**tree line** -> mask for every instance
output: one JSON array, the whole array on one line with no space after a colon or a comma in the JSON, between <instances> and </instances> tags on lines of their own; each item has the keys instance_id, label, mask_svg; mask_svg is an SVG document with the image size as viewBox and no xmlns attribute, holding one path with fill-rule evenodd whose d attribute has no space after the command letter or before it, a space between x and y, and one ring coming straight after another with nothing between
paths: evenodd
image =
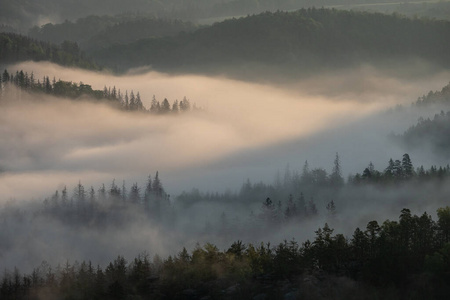
<instances>
[{"instance_id":1,"label":"tree line","mask_svg":"<svg viewBox=\"0 0 450 300\"><path fill-rule=\"evenodd\" d=\"M119 0L98 0L94 2L86 0L81 0L76 3L66 2L62 5L56 0L48 0L30 4L24 0L5 0L0 13L0 22L10 24L17 29L24 31L42 21L42 16L64 16L68 21L93 14L101 16L119 14L125 15L130 12L132 6L132 12L136 11L143 15L164 18L188 20L198 20L206 18L238 16L258 13L266 11L292 10L314 6L318 7L336 5L370 4L370 1L362 0L168 0L164 1L152 0L143 1L137 0L130 0L126 3ZM383 0L376 3L398 3L394 0ZM404 1L407 3L412 1Z\"/></svg>"},{"instance_id":2,"label":"tree line","mask_svg":"<svg viewBox=\"0 0 450 300\"><path fill-rule=\"evenodd\" d=\"M270 66L276 70L291 70L289 74L306 73L323 69L348 67L360 63L375 63L407 60L414 58L421 58L445 67L450 64L449 54L450 44L446 38L450 31L450 23L446 21L437 21L418 19L410 19L396 15L327 9L308 8L292 12L266 12L256 15L230 19L192 32L171 37L153 38L142 39L126 45L115 45L98 51L92 54L98 61L110 66L117 66L124 69L143 65L150 65L159 70L179 70L211 72L217 71L235 75L242 71L238 66L248 64ZM257 76L265 75L256 69ZM217 66L222 66L218 71Z\"/></svg>"},{"instance_id":3,"label":"tree line","mask_svg":"<svg viewBox=\"0 0 450 300\"><path fill-rule=\"evenodd\" d=\"M145 252L128 262L122 255L103 267L87 261L60 264L53 268L45 261L30 273L22 273L17 269L4 271L0 283L0 297L5 300L38 299L56 298L61 299L200 299L205 296L214 299L251 299L257 296L271 299L282 298L289 294L294 298L315 297L311 290L317 289L327 293L330 298L342 298L341 293L364 295L364 299L395 298L409 298L444 299L450 290L448 283L450 271L450 206L437 209L437 222L426 211L421 215L413 215L408 208L402 209L398 221L386 220L380 224L376 220L370 221L364 229L356 228L350 237L337 233L327 224L316 230L314 239L305 241L300 244L296 240L285 241L273 246L269 243L246 244L238 239L223 251L213 244L197 245L190 253L185 247L177 254L163 259L155 253L153 259ZM342 280L333 281L336 277Z\"/></svg>"},{"instance_id":4,"label":"tree line","mask_svg":"<svg viewBox=\"0 0 450 300\"><path fill-rule=\"evenodd\" d=\"M91 85L80 82L79 84L69 81L56 80L55 76L52 80L47 75L40 79L36 79L33 73L29 74L22 70L15 73L10 73L5 69L0 76L0 99L7 94L8 86L12 85L22 90L30 92L37 92L73 99L78 99L83 98L99 100L105 100L116 107L129 111L135 111L150 112L156 114L164 114L171 113L186 112L191 110L191 102L185 97L180 101L176 100L171 104L166 98L160 103L154 95L151 102L151 107L148 109L143 105L139 91L135 94L133 90L129 93L126 90L124 95L120 89L113 88L105 86L103 90L94 90ZM193 109L200 110L194 103Z\"/></svg>"},{"instance_id":5,"label":"tree line","mask_svg":"<svg viewBox=\"0 0 450 300\"><path fill-rule=\"evenodd\" d=\"M432 119L428 118L425 119L421 117L416 124L410 127L401 135L393 136L393 138L399 140L404 145L411 148L419 148L425 145L431 145L431 150L443 157L449 157L450 143L448 137L450 133L450 111L446 112L442 111L438 114L435 114Z\"/></svg>"},{"instance_id":6,"label":"tree line","mask_svg":"<svg viewBox=\"0 0 450 300\"><path fill-rule=\"evenodd\" d=\"M413 181L420 182L438 179L444 179L450 176L450 165L442 166L432 166L428 169L424 169L423 164L415 169L409 156L409 154L405 153L401 160L397 159L393 160L392 158L388 161L388 165L382 172L375 169L371 161L368 166L364 169L362 173L358 173L354 176L350 175L348 181L350 184L375 183L385 185L393 183L399 183Z\"/></svg>"},{"instance_id":7,"label":"tree line","mask_svg":"<svg viewBox=\"0 0 450 300\"><path fill-rule=\"evenodd\" d=\"M210 211L211 217L204 225L204 233L219 233L225 238L232 236L233 232L239 232L250 235L256 235L320 218L333 220L346 214L343 203L348 200L346 194L357 194L361 192L356 189L368 185L374 185L386 188L394 188L412 185L417 188L430 182L442 182L450 177L450 166L442 167L431 166L428 170L421 166L415 169L408 154L404 154L401 161L390 159L386 168L382 172L375 169L372 163L360 174L350 175L346 183L340 173L340 159L336 153L332 174L328 174L323 168L310 168L306 161L301 173L287 169L282 179L278 176L273 184L253 183L247 178L238 193L201 193L197 188L189 192L184 192L173 198L163 189L158 171L153 179L149 176L145 187L140 187L137 182L128 187L123 181L120 185L114 179L109 186L102 185L98 188L86 187L80 182L70 191L67 187L44 199L42 212L48 217L57 219L70 225L103 227L110 222L118 226L127 220L128 209L144 212L148 221L174 226L183 218L185 213L199 207L216 204L224 210ZM200 214L201 210L196 209L193 213Z\"/></svg>"},{"instance_id":8,"label":"tree line","mask_svg":"<svg viewBox=\"0 0 450 300\"><path fill-rule=\"evenodd\" d=\"M189 32L194 30L198 27L190 22L184 22L182 21L130 13L111 16L97 16L91 15L77 20L73 22L67 20L63 23L57 24L48 23L39 27L35 26L28 31L28 35L34 38L55 43L61 43L69 37L71 41L79 44L82 49L87 51L109 46L115 44L120 44L129 43L140 39L154 37L172 36L182 32Z\"/></svg>"},{"instance_id":9,"label":"tree line","mask_svg":"<svg viewBox=\"0 0 450 300\"><path fill-rule=\"evenodd\" d=\"M29 60L38 61L48 61L65 66L74 66L86 69L97 70L101 69L96 63L86 57L86 56L80 49L77 43L65 40L60 45L50 44L52 43L36 40L19 34L9 33L0 33L0 57L3 63L12 63Z\"/></svg>"},{"instance_id":10,"label":"tree line","mask_svg":"<svg viewBox=\"0 0 450 300\"><path fill-rule=\"evenodd\" d=\"M70 225L81 226L87 225L96 227L109 226L119 226L126 221L127 214L124 210L128 208L140 208L153 222L166 221L172 213L173 205L170 199L170 195L165 192L158 171L154 177L148 176L146 184L144 188L139 187L137 183L133 183L129 190L124 181L121 185L116 183L115 178L108 187L103 184L96 190L92 185L88 188L83 185L81 181L72 189L72 193L68 190L66 186L61 190L56 190L54 194L44 200L42 213L48 217L54 218ZM120 214L121 210L125 213Z\"/></svg>"},{"instance_id":11,"label":"tree line","mask_svg":"<svg viewBox=\"0 0 450 300\"><path fill-rule=\"evenodd\" d=\"M450 103L450 83L445 86L439 91L429 91L427 95L424 95L418 98L414 105L419 107L422 106L426 106L436 104L446 104Z\"/></svg>"}]
</instances>

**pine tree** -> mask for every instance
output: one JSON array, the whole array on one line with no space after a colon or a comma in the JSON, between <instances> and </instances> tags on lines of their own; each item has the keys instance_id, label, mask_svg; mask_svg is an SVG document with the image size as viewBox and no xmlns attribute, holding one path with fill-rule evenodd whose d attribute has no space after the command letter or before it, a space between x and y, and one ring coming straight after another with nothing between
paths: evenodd
<instances>
[{"instance_id":1,"label":"pine tree","mask_svg":"<svg viewBox=\"0 0 450 300\"><path fill-rule=\"evenodd\" d=\"M9 82L10 80L10 76L6 69L5 69L2 76L2 82L5 84Z\"/></svg>"},{"instance_id":2,"label":"pine tree","mask_svg":"<svg viewBox=\"0 0 450 300\"><path fill-rule=\"evenodd\" d=\"M167 113L169 113L171 108L170 109L170 104L168 100L166 99L168 98L165 98L162 103L160 108L160 112L164 114Z\"/></svg>"},{"instance_id":3,"label":"pine tree","mask_svg":"<svg viewBox=\"0 0 450 300\"><path fill-rule=\"evenodd\" d=\"M391 157L388 163L388 166L386 168L384 172L384 176L388 178L390 178L394 176L394 162L392 158Z\"/></svg>"},{"instance_id":4,"label":"pine tree","mask_svg":"<svg viewBox=\"0 0 450 300\"><path fill-rule=\"evenodd\" d=\"M152 113L159 113L160 109L160 104L156 99L155 95L154 94L151 102L150 111Z\"/></svg>"},{"instance_id":5,"label":"pine tree","mask_svg":"<svg viewBox=\"0 0 450 300\"><path fill-rule=\"evenodd\" d=\"M335 205L334 200L331 200L327 205L327 210L330 217L334 217L336 214L336 209Z\"/></svg>"},{"instance_id":6,"label":"pine tree","mask_svg":"<svg viewBox=\"0 0 450 300\"><path fill-rule=\"evenodd\" d=\"M163 193L163 189L162 184L159 178L159 172L157 171L154 178L152 186L152 190L156 197L162 197Z\"/></svg>"},{"instance_id":7,"label":"pine tree","mask_svg":"<svg viewBox=\"0 0 450 300\"><path fill-rule=\"evenodd\" d=\"M132 110L136 110L136 104L135 99L136 101L135 96L133 90L130 93L129 105L129 109Z\"/></svg>"},{"instance_id":8,"label":"pine tree","mask_svg":"<svg viewBox=\"0 0 450 300\"><path fill-rule=\"evenodd\" d=\"M297 210L296 206L294 202L294 198L292 194L290 194L285 212L285 219L289 221L291 219L297 216Z\"/></svg>"},{"instance_id":9,"label":"pine tree","mask_svg":"<svg viewBox=\"0 0 450 300\"><path fill-rule=\"evenodd\" d=\"M303 193L301 191L298 201L297 209L298 215L301 218L307 215L307 208L305 198Z\"/></svg>"},{"instance_id":10,"label":"pine tree","mask_svg":"<svg viewBox=\"0 0 450 300\"><path fill-rule=\"evenodd\" d=\"M140 189L137 184L138 183L134 183L131 188L129 197L129 201L134 204L138 204L141 202L140 195Z\"/></svg>"},{"instance_id":11,"label":"pine tree","mask_svg":"<svg viewBox=\"0 0 450 300\"><path fill-rule=\"evenodd\" d=\"M401 165L403 172L403 177L407 179L411 178L414 174L414 169L410 158L408 154L406 152L403 156Z\"/></svg>"},{"instance_id":12,"label":"pine tree","mask_svg":"<svg viewBox=\"0 0 450 300\"><path fill-rule=\"evenodd\" d=\"M140 95L139 91L136 96L135 102L136 110L143 110L144 108Z\"/></svg>"},{"instance_id":13,"label":"pine tree","mask_svg":"<svg viewBox=\"0 0 450 300\"><path fill-rule=\"evenodd\" d=\"M175 100L173 103L172 108L172 112L174 113L178 113L179 111L179 105L178 100Z\"/></svg>"},{"instance_id":14,"label":"pine tree","mask_svg":"<svg viewBox=\"0 0 450 300\"><path fill-rule=\"evenodd\" d=\"M98 195L99 201L104 202L106 199L106 189L104 184L101 184L103 185L99 188L98 193Z\"/></svg>"},{"instance_id":15,"label":"pine tree","mask_svg":"<svg viewBox=\"0 0 450 300\"><path fill-rule=\"evenodd\" d=\"M120 201L121 197L121 193L120 189L115 183L115 179L113 179L111 186L109 190L109 195L112 201L116 201L114 202Z\"/></svg>"},{"instance_id":16,"label":"pine tree","mask_svg":"<svg viewBox=\"0 0 450 300\"><path fill-rule=\"evenodd\" d=\"M190 102L185 96L181 102L180 100L180 110L184 112L189 111L191 107L190 106Z\"/></svg>"},{"instance_id":17,"label":"pine tree","mask_svg":"<svg viewBox=\"0 0 450 300\"><path fill-rule=\"evenodd\" d=\"M309 167L308 161L306 160L303 167L302 172L302 174L300 178L301 182L303 185L307 185L311 183L311 175Z\"/></svg>"},{"instance_id":18,"label":"pine tree","mask_svg":"<svg viewBox=\"0 0 450 300\"><path fill-rule=\"evenodd\" d=\"M338 187L342 186L344 183L343 177L342 176L340 160L339 155L336 151L336 154L333 167L332 172L330 175L330 181L333 186Z\"/></svg>"},{"instance_id":19,"label":"pine tree","mask_svg":"<svg viewBox=\"0 0 450 300\"><path fill-rule=\"evenodd\" d=\"M263 202L262 207L262 211L261 215L262 219L266 222L272 223L276 222L277 216L277 211L275 206L270 198L269 197Z\"/></svg>"},{"instance_id":20,"label":"pine tree","mask_svg":"<svg viewBox=\"0 0 450 300\"><path fill-rule=\"evenodd\" d=\"M130 108L130 106L128 94L127 90L125 95L124 102L124 106L125 110L129 110Z\"/></svg>"}]
</instances>

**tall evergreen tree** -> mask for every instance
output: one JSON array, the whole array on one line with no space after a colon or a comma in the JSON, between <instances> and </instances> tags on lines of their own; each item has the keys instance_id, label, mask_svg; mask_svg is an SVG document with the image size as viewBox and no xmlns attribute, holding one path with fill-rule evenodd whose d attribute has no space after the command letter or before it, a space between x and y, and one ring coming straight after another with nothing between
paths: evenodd
<instances>
[{"instance_id":1,"label":"tall evergreen tree","mask_svg":"<svg viewBox=\"0 0 450 300\"><path fill-rule=\"evenodd\" d=\"M406 152L403 156L402 161L401 168L402 166L403 174L404 178L408 179L411 178L414 174L414 170L413 165L411 161L410 157Z\"/></svg>"},{"instance_id":2,"label":"tall evergreen tree","mask_svg":"<svg viewBox=\"0 0 450 300\"><path fill-rule=\"evenodd\" d=\"M330 181L333 186L338 187L342 186L344 183L343 177L342 176L341 165L339 155L337 152L336 154L333 167L332 172L330 175Z\"/></svg>"}]
</instances>

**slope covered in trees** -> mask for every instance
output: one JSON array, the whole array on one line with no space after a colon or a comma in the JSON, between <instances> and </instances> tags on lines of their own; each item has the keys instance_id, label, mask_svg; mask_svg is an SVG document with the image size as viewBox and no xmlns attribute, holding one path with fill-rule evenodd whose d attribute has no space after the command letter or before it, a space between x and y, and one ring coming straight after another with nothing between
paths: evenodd
<instances>
[{"instance_id":1,"label":"slope covered in trees","mask_svg":"<svg viewBox=\"0 0 450 300\"><path fill-rule=\"evenodd\" d=\"M417 123L409 127L400 135L391 134L390 138L392 142L400 143L406 149L410 150L419 149L431 151L441 157L448 158L449 156L450 145L448 137L450 133L450 112L447 110L450 109L450 84L448 84L439 91L429 91L427 94L420 97L412 104L412 108L420 111L433 110L441 112L434 114L433 118L420 116Z\"/></svg>"},{"instance_id":2,"label":"slope covered in trees","mask_svg":"<svg viewBox=\"0 0 450 300\"><path fill-rule=\"evenodd\" d=\"M231 19L197 31L172 37L146 39L128 45L114 46L96 53L95 56L100 62L125 68L143 65L151 65L158 70L182 70L238 74L252 65L257 73L264 73L256 67L260 65L268 67L267 72L272 68L285 71L292 75L325 68L348 67L358 63L400 62L415 58L420 58L443 67L450 66L450 43L447 37L450 32L450 23L443 21L430 21L404 18L399 16L313 8L290 12L264 13L237 19Z\"/></svg>"},{"instance_id":3,"label":"slope covered in trees","mask_svg":"<svg viewBox=\"0 0 450 300\"><path fill-rule=\"evenodd\" d=\"M376 3L356 4L347 4L335 6L340 9L375 12L386 13L398 13L409 17L450 20L450 1L411 1L391 2L377 1Z\"/></svg>"},{"instance_id":4,"label":"slope covered in trees","mask_svg":"<svg viewBox=\"0 0 450 300\"><path fill-rule=\"evenodd\" d=\"M221 250L213 244L198 245L190 253L184 248L176 255L163 259L156 255L152 258L144 252L129 262L121 255L104 267L85 261L72 263L67 262L54 268L45 262L28 274L21 273L18 269L5 271L1 278L0 295L2 299L44 299L48 297L63 299L128 299L132 297L142 299L240 299L295 299L302 298L345 299L351 295L356 298L377 299L384 297L395 299L411 298L444 299L449 292L450 252L450 206L437 209L438 220L434 221L429 214L413 215L409 209L403 208L398 221L387 220L380 224L375 220L369 222L365 229L356 228L351 238L337 233L326 224L315 232L315 238L311 241L307 240L299 244L294 240L273 246L269 243L257 245L236 241L226 250Z\"/></svg>"},{"instance_id":5,"label":"slope covered in trees","mask_svg":"<svg viewBox=\"0 0 450 300\"><path fill-rule=\"evenodd\" d=\"M440 90L442 91L431 91L426 95L421 96L423 97L419 97L415 104L415 105L419 107L423 106L427 106L435 104L443 104L447 105L450 104L450 82L449 84L445 86Z\"/></svg>"},{"instance_id":6,"label":"slope covered in trees","mask_svg":"<svg viewBox=\"0 0 450 300\"><path fill-rule=\"evenodd\" d=\"M68 41L63 41L59 46L52 43L35 40L18 34L8 33L0 33L0 55L1 63L4 64L19 62L28 60L39 61L50 61L65 66L79 67L87 69L100 70L99 66L95 64L92 60L88 59L80 49L77 43Z\"/></svg>"},{"instance_id":7,"label":"slope covered in trees","mask_svg":"<svg viewBox=\"0 0 450 300\"><path fill-rule=\"evenodd\" d=\"M399 137L402 143L407 147L412 149L417 148L424 148L431 147L432 150L439 155L449 157L450 153L450 141L448 137L450 136L450 111L446 112L442 111L440 114L436 114L432 119L428 118L426 119L420 118L417 124L410 127Z\"/></svg>"},{"instance_id":8,"label":"slope covered in trees","mask_svg":"<svg viewBox=\"0 0 450 300\"><path fill-rule=\"evenodd\" d=\"M11 99L20 100L21 94L14 93L15 90L10 90L11 86L30 93L42 93L77 100L81 99L94 100L104 100L105 102L123 110L130 111L150 112L156 114L166 114L171 113L186 112L191 110L191 103L185 96L182 101L175 100L172 105L166 98L160 103L153 95L151 103L151 107L147 109L143 103L139 92L135 93L132 89L129 94L126 90L124 95L120 89L113 88L105 86L103 90L94 90L91 85L81 82L79 84L69 81L56 80L54 77L52 81L48 76L43 76L42 80L35 78L34 74L16 70L16 74L11 74L5 69L0 76L0 100L7 99ZM198 109L194 103L193 108Z\"/></svg>"},{"instance_id":9,"label":"slope covered in trees","mask_svg":"<svg viewBox=\"0 0 450 300\"><path fill-rule=\"evenodd\" d=\"M32 37L37 39L59 44L68 39L79 44L84 49L96 49L118 44L130 43L140 39L155 37L159 37L176 35L180 32L188 32L193 31L196 27L193 23L175 20L152 18L134 14L124 14L113 16L90 16L78 19L74 22L67 21L60 24L55 24L49 23L38 27L36 26L30 29L28 34Z\"/></svg>"},{"instance_id":10,"label":"slope covered in trees","mask_svg":"<svg viewBox=\"0 0 450 300\"><path fill-rule=\"evenodd\" d=\"M314 6L319 7L326 6L389 3L397 4L398 0L369 1L365 0L167 0L163 1L155 0L130 0L126 1L118 0L80 0L75 2L71 0L43 0L30 2L26 0L2 0L0 4L0 23L8 24L23 31L37 24L42 24L42 20L51 20L55 22L62 22L66 20L73 20L91 15L114 15L126 12L137 12L141 14L165 18L189 20L200 20L205 18L239 16L267 11L292 10ZM415 2L417 1L402 1L402 3Z\"/></svg>"}]
</instances>

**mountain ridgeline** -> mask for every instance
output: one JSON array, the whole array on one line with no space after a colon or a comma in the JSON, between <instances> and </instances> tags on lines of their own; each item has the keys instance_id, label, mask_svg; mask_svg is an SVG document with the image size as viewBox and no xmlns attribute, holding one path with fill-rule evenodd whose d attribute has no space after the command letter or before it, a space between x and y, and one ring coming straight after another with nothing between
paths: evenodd
<instances>
[{"instance_id":1,"label":"mountain ridgeline","mask_svg":"<svg viewBox=\"0 0 450 300\"><path fill-rule=\"evenodd\" d=\"M172 36L182 32L189 32L194 30L198 27L190 22L183 22L179 20L174 20L142 16L133 14L123 14L115 16L90 16L81 18L74 22L67 21L60 24L55 24L49 23L40 27L36 26L30 29L28 35L34 38L58 44L63 42L69 37L72 42L77 42L83 50L101 49L116 44L126 44L140 39L154 37Z\"/></svg>"},{"instance_id":2,"label":"mountain ridgeline","mask_svg":"<svg viewBox=\"0 0 450 300\"><path fill-rule=\"evenodd\" d=\"M118 0L80 0L75 2L70 0L44 0L31 2L26 0L3 0L0 4L0 23L4 23L23 31L37 24L42 24L43 18L58 22L66 20L72 20L94 14L99 15L112 15L137 12L142 15L185 20L199 20L210 18L237 16L259 13L266 11L289 10L294 10L307 7L338 6L347 5L351 7L359 8L364 5L370 5L370 9L374 9L374 3L364 0L167 0L163 1L155 0L130 0L126 1ZM399 6L400 2L396 0L384 0L375 2L386 10ZM400 11L408 12L412 9L400 7ZM410 3L415 1L402 1L403 6ZM439 14L443 12L442 6L438 6ZM420 3L420 8L424 11L424 4ZM426 1L429 6L434 3Z\"/></svg>"},{"instance_id":3,"label":"mountain ridgeline","mask_svg":"<svg viewBox=\"0 0 450 300\"><path fill-rule=\"evenodd\" d=\"M127 45L116 45L93 53L94 57L101 63L123 69L145 65L150 65L159 70L163 70L238 74L259 73L263 70L286 70L289 75L302 74L323 69L349 67L359 63L374 63L381 62L387 65L394 62L401 62L419 58L443 67L450 66L450 23L445 21L434 21L419 19L410 19L394 15L312 8L299 10L294 12L268 12L237 19L230 19L190 33L185 33L172 37L144 39Z\"/></svg>"}]
</instances>

